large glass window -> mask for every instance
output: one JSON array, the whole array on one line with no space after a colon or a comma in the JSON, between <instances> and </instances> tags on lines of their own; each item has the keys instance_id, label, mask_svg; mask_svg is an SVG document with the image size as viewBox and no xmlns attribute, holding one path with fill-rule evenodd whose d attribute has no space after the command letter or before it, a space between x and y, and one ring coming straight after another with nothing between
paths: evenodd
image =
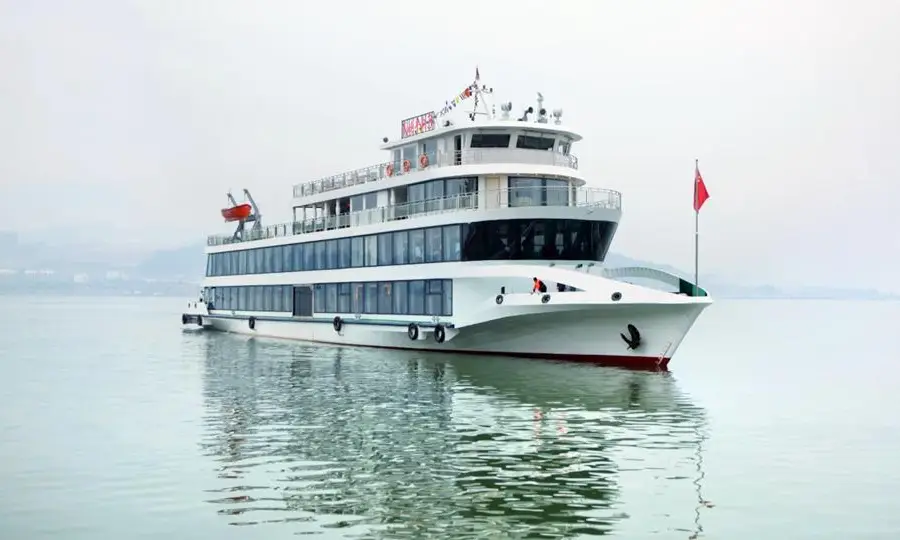
<instances>
[{"instance_id":1,"label":"large glass window","mask_svg":"<svg viewBox=\"0 0 900 540\"><path fill-rule=\"evenodd\" d=\"M316 269L315 260L315 243L308 243L303 245L303 268L307 271L311 271Z\"/></svg>"},{"instance_id":2,"label":"large glass window","mask_svg":"<svg viewBox=\"0 0 900 540\"><path fill-rule=\"evenodd\" d=\"M393 282L393 314L408 314L408 298L407 291L408 293L407 282L403 281Z\"/></svg>"},{"instance_id":3,"label":"large glass window","mask_svg":"<svg viewBox=\"0 0 900 540\"><path fill-rule=\"evenodd\" d=\"M442 290L443 280L429 280L426 284L426 315L435 316L439 316L442 312L441 305L443 297L443 292Z\"/></svg>"},{"instance_id":4,"label":"large glass window","mask_svg":"<svg viewBox=\"0 0 900 540\"><path fill-rule=\"evenodd\" d=\"M392 233L382 233L377 236L378 265L381 266L392 265Z\"/></svg>"},{"instance_id":5,"label":"large glass window","mask_svg":"<svg viewBox=\"0 0 900 540\"><path fill-rule=\"evenodd\" d=\"M365 236L365 266L377 266L378 264L377 235Z\"/></svg>"},{"instance_id":6,"label":"large glass window","mask_svg":"<svg viewBox=\"0 0 900 540\"><path fill-rule=\"evenodd\" d=\"M364 266L365 246L363 237L358 236L351 238L351 267L360 267Z\"/></svg>"},{"instance_id":7,"label":"large glass window","mask_svg":"<svg viewBox=\"0 0 900 540\"><path fill-rule=\"evenodd\" d=\"M352 298L351 309L352 313L359 314L364 313L365 299L364 283L351 283L352 293Z\"/></svg>"},{"instance_id":8,"label":"large glass window","mask_svg":"<svg viewBox=\"0 0 900 540\"><path fill-rule=\"evenodd\" d=\"M425 281L421 280L416 280L408 282L408 313L411 315L425 315Z\"/></svg>"},{"instance_id":9,"label":"large glass window","mask_svg":"<svg viewBox=\"0 0 900 540\"><path fill-rule=\"evenodd\" d=\"M293 258L292 266L293 271L300 271L304 270L303 259L303 252L304 244L294 244L292 252L292 260Z\"/></svg>"},{"instance_id":10,"label":"large glass window","mask_svg":"<svg viewBox=\"0 0 900 540\"><path fill-rule=\"evenodd\" d=\"M335 239L326 241L326 264L327 269L334 269L338 268L338 240Z\"/></svg>"},{"instance_id":11,"label":"large glass window","mask_svg":"<svg viewBox=\"0 0 900 540\"><path fill-rule=\"evenodd\" d=\"M326 243L321 241L314 244L315 248L315 270L322 270L326 269Z\"/></svg>"},{"instance_id":12,"label":"large glass window","mask_svg":"<svg viewBox=\"0 0 900 540\"><path fill-rule=\"evenodd\" d=\"M461 257L460 242L460 225L451 225L443 227L443 261L459 261Z\"/></svg>"},{"instance_id":13,"label":"large glass window","mask_svg":"<svg viewBox=\"0 0 900 540\"><path fill-rule=\"evenodd\" d=\"M442 228L438 227L434 227L425 230L426 236L426 262L441 262L443 250L442 247Z\"/></svg>"},{"instance_id":14,"label":"large glass window","mask_svg":"<svg viewBox=\"0 0 900 540\"><path fill-rule=\"evenodd\" d=\"M538 135L527 135L521 134L517 136L516 147L520 149L552 150L555 142L555 137Z\"/></svg>"},{"instance_id":15,"label":"large glass window","mask_svg":"<svg viewBox=\"0 0 900 540\"><path fill-rule=\"evenodd\" d=\"M351 313L351 283L342 283L338 285L338 313Z\"/></svg>"},{"instance_id":16,"label":"large glass window","mask_svg":"<svg viewBox=\"0 0 900 540\"><path fill-rule=\"evenodd\" d=\"M338 241L339 262L338 267L341 268L347 268L351 267L351 238L343 238Z\"/></svg>"},{"instance_id":17,"label":"large glass window","mask_svg":"<svg viewBox=\"0 0 900 540\"><path fill-rule=\"evenodd\" d=\"M282 272L288 272L293 271L293 245L286 245L282 246L281 245L283 263L282 266Z\"/></svg>"},{"instance_id":18,"label":"large glass window","mask_svg":"<svg viewBox=\"0 0 900 540\"><path fill-rule=\"evenodd\" d=\"M443 296L441 316L452 316L453 312L452 305L453 307L452 291L453 289L452 284L452 280L448 279L444 279L442 287L443 287Z\"/></svg>"},{"instance_id":19,"label":"large glass window","mask_svg":"<svg viewBox=\"0 0 900 540\"><path fill-rule=\"evenodd\" d=\"M378 288L378 313L383 314L392 314L392 282L380 282Z\"/></svg>"},{"instance_id":20,"label":"large glass window","mask_svg":"<svg viewBox=\"0 0 900 540\"><path fill-rule=\"evenodd\" d=\"M365 284L365 304L364 309L366 314L376 314L378 311L378 282L370 282Z\"/></svg>"},{"instance_id":21,"label":"large glass window","mask_svg":"<svg viewBox=\"0 0 900 540\"><path fill-rule=\"evenodd\" d=\"M425 261L425 232L423 229L409 230L409 262L413 264L424 263Z\"/></svg>"},{"instance_id":22,"label":"large glass window","mask_svg":"<svg viewBox=\"0 0 900 540\"><path fill-rule=\"evenodd\" d=\"M393 233L393 264L406 264L409 262L408 251L408 231L399 231Z\"/></svg>"},{"instance_id":23,"label":"large glass window","mask_svg":"<svg viewBox=\"0 0 900 540\"><path fill-rule=\"evenodd\" d=\"M569 182L565 180L543 178L521 177L509 177L509 206L513 207L532 206L569 206L569 195L570 191Z\"/></svg>"},{"instance_id":24,"label":"large glass window","mask_svg":"<svg viewBox=\"0 0 900 540\"><path fill-rule=\"evenodd\" d=\"M322 313L326 313L326 293L324 284L316 284L314 288L314 308L315 312Z\"/></svg>"},{"instance_id":25,"label":"large glass window","mask_svg":"<svg viewBox=\"0 0 900 540\"><path fill-rule=\"evenodd\" d=\"M337 312L338 296L338 285L334 283L326 285L326 311L329 313L333 313Z\"/></svg>"}]
</instances>

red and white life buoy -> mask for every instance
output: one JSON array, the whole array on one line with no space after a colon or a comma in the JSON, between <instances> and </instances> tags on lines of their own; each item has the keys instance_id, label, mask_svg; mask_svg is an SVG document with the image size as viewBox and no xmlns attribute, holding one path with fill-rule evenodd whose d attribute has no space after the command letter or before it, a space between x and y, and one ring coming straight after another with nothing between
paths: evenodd
<instances>
[{"instance_id":1,"label":"red and white life buoy","mask_svg":"<svg viewBox=\"0 0 900 540\"><path fill-rule=\"evenodd\" d=\"M402 163L402 168L404 173L408 173L409 172L411 168L411 164L409 160L405 159Z\"/></svg>"},{"instance_id":2,"label":"red and white life buoy","mask_svg":"<svg viewBox=\"0 0 900 540\"><path fill-rule=\"evenodd\" d=\"M394 168L392 164L388 164L385 170L385 174L389 177L391 177L392 176L394 172Z\"/></svg>"},{"instance_id":3,"label":"red and white life buoy","mask_svg":"<svg viewBox=\"0 0 900 540\"><path fill-rule=\"evenodd\" d=\"M424 169L428 167L429 162L428 158L426 154L421 154L419 158L419 162L420 168Z\"/></svg>"}]
</instances>

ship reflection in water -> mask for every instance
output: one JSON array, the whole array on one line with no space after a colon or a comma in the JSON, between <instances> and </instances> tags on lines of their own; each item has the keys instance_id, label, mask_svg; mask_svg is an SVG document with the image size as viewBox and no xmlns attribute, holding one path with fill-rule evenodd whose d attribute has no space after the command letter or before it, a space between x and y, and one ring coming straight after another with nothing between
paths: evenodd
<instances>
[{"instance_id":1,"label":"ship reflection in water","mask_svg":"<svg viewBox=\"0 0 900 540\"><path fill-rule=\"evenodd\" d=\"M435 355L342 348L323 348L297 343L215 334L200 336L206 348L204 383L206 426L202 448L217 464L205 497L228 524L291 528L290 532L373 538L562 537L680 531L686 539L702 532L700 446L705 430L704 411L686 401L669 373L647 373L543 361Z\"/></svg>"}]
</instances>

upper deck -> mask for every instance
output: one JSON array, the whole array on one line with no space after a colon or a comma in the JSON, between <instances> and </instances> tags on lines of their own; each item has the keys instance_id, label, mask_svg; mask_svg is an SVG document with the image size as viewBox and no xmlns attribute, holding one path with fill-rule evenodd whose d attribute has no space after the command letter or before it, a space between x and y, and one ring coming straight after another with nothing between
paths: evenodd
<instances>
[{"instance_id":1,"label":"upper deck","mask_svg":"<svg viewBox=\"0 0 900 540\"><path fill-rule=\"evenodd\" d=\"M295 185L293 191L296 205L322 201L322 195L333 191L390 179L396 184L460 175L491 173L540 174L573 178L579 185L585 183L578 174L578 158L570 152L573 144L582 139L581 135L562 124L562 109L557 109L549 113L543 106L543 96L538 94L537 107L527 106L519 117L510 116L512 102L500 103L500 116L488 101L494 90L480 84L476 74L476 81L438 112L428 112L402 121L400 137L392 141L385 137L381 149L389 152L389 159L372 165ZM474 102L473 110L455 119L450 119L451 113L466 99ZM471 166L500 164L504 167L475 167Z\"/></svg>"}]
</instances>

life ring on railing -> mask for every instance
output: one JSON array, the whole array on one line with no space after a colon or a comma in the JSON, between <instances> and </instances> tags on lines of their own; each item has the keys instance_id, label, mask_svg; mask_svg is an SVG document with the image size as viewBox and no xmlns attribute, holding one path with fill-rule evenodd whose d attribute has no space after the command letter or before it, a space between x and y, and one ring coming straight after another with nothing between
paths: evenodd
<instances>
[{"instance_id":1,"label":"life ring on railing","mask_svg":"<svg viewBox=\"0 0 900 540\"><path fill-rule=\"evenodd\" d=\"M419 330L418 326L414 323L410 323L408 327L408 337L414 341L418 339L419 335Z\"/></svg>"},{"instance_id":2,"label":"life ring on railing","mask_svg":"<svg viewBox=\"0 0 900 540\"><path fill-rule=\"evenodd\" d=\"M251 330L255 330L256 322L256 318L251 316L248 321L248 325Z\"/></svg>"},{"instance_id":3,"label":"life ring on railing","mask_svg":"<svg viewBox=\"0 0 900 540\"><path fill-rule=\"evenodd\" d=\"M336 332L340 333L340 332L342 328L342 318L339 316L335 316L333 320L333 327Z\"/></svg>"},{"instance_id":4,"label":"life ring on railing","mask_svg":"<svg viewBox=\"0 0 900 540\"><path fill-rule=\"evenodd\" d=\"M409 172L411 168L411 164L409 160L408 159L404 159L402 163L402 169L404 173L408 173Z\"/></svg>"},{"instance_id":5,"label":"life ring on railing","mask_svg":"<svg viewBox=\"0 0 900 540\"><path fill-rule=\"evenodd\" d=\"M443 325L439 324L434 327L434 338L437 343L444 343L446 335L445 334L445 329Z\"/></svg>"},{"instance_id":6,"label":"life ring on railing","mask_svg":"<svg viewBox=\"0 0 900 540\"><path fill-rule=\"evenodd\" d=\"M419 160L419 164L421 169L427 168L429 164L428 156L424 153L420 155Z\"/></svg>"},{"instance_id":7,"label":"life ring on railing","mask_svg":"<svg viewBox=\"0 0 900 540\"><path fill-rule=\"evenodd\" d=\"M388 164L385 169L385 173L388 177L392 176L394 172L394 168L392 164Z\"/></svg>"}]
</instances>

